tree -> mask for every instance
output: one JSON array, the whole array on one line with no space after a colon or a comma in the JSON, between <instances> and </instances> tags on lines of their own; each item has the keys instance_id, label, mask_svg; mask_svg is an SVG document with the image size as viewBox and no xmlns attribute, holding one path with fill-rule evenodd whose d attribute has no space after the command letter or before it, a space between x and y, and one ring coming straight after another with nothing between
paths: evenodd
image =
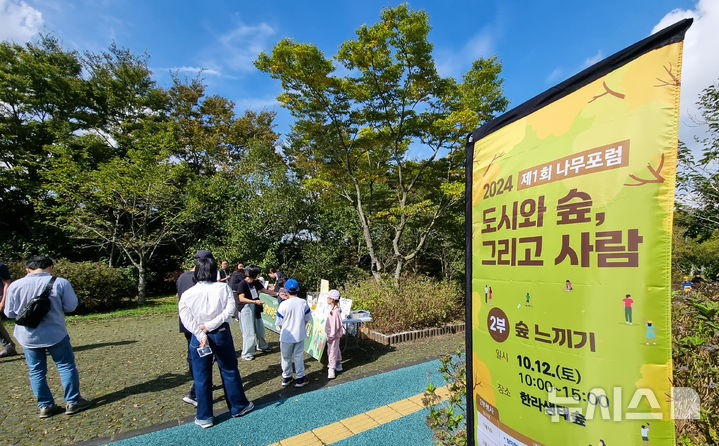
<instances>
[{"instance_id":1,"label":"tree","mask_svg":"<svg viewBox=\"0 0 719 446\"><path fill-rule=\"evenodd\" d=\"M707 136L697 141L703 145L702 156L697 160L685 144L679 143L679 157L677 178L679 191L685 193L677 196L677 208L683 213L682 223L687 229L687 236L698 236L704 239L710 237L713 232L719 229L719 82L704 89L697 103L703 122L707 129Z\"/></svg>"},{"instance_id":2,"label":"tree","mask_svg":"<svg viewBox=\"0 0 719 446\"><path fill-rule=\"evenodd\" d=\"M393 268L395 284L399 281L404 267L421 253L439 220L449 209L462 202L464 182L464 138L468 132L506 107L498 76L502 66L494 58L476 60L461 83L438 75L427 38L430 27L424 11L410 11L405 4L382 11L380 23L357 30L357 39L344 42L334 59L349 72L344 76L333 75L336 66L313 45L282 40L273 49L272 54L261 53L255 66L281 81L284 92L278 98L296 119L285 152L307 188L326 194L334 194L354 209L356 220L361 229L370 269L376 280L381 281L381 273Z\"/></svg>"},{"instance_id":3,"label":"tree","mask_svg":"<svg viewBox=\"0 0 719 446\"><path fill-rule=\"evenodd\" d=\"M50 155L46 148L62 137L88 128L90 115L88 111L89 100L81 77L82 65L77 54L63 50L55 38L43 37L36 43L29 43L23 46L0 41L0 213L3 217L0 221L0 252L6 255L28 254L39 249L49 252L61 249L62 234L51 227L42 224L42 219L38 217L36 203L53 199L42 189L42 175L47 168Z\"/></svg>"},{"instance_id":4,"label":"tree","mask_svg":"<svg viewBox=\"0 0 719 446\"><path fill-rule=\"evenodd\" d=\"M64 207L57 214L57 222L75 238L89 241L100 246L114 246L121 250L122 254L138 271L138 303L143 304L146 293L146 269L159 247L173 241L179 236L185 234L185 223L189 220L193 209L187 206L184 187L188 178L188 170L185 164L172 162L168 155L175 146L173 123L163 122L145 122L144 126L132 132L133 146L126 149L126 156L113 158L90 171L79 169L80 164L67 162L68 158L61 158L54 164L52 172L57 179L48 184Z\"/></svg>"}]
</instances>

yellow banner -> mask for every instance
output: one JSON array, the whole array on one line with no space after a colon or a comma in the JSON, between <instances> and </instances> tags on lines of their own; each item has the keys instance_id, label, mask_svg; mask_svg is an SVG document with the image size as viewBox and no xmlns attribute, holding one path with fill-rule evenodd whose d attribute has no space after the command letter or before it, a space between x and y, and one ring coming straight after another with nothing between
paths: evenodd
<instances>
[{"instance_id":1,"label":"yellow banner","mask_svg":"<svg viewBox=\"0 0 719 446\"><path fill-rule=\"evenodd\" d=\"M670 260L678 126L682 40L650 50L584 84L564 96L489 133L473 143L471 174L471 355L470 359L473 437L476 445L675 445L675 437L670 402L672 374L670 296Z\"/></svg>"}]
</instances>

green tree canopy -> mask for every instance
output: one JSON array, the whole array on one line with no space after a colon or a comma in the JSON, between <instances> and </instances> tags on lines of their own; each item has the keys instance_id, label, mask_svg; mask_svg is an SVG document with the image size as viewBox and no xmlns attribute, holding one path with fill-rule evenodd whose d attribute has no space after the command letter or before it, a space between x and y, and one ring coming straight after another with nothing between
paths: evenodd
<instances>
[{"instance_id":1,"label":"green tree canopy","mask_svg":"<svg viewBox=\"0 0 719 446\"><path fill-rule=\"evenodd\" d=\"M476 60L460 82L437 73L428 36L430 28L428 15L423 11L412 11L405 5L383 10L379 23L357 29L356 38L343 43L334 59L348 74L334 75L337 66L314 45L281 40L269 55L262 52L255 64L259 69L280 80L284 91L278 98L296 119L285 151L306 187L326 195L332 193L353 208L363 239L371 270L377 280L381 280L381 273L393 269L396 282L407 263L416 259L444 214L463 199L464 137L474 128L506 108L507 102L502 95L499 63L495 58Z\"/></svg>"}]
</instances>

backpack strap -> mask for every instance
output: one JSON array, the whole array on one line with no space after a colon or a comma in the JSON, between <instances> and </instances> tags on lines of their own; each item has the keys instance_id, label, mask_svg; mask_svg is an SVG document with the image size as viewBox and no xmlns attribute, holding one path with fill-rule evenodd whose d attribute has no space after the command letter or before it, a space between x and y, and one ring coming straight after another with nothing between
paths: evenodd
<instances>
[{"instance_id":1,"label":"backpack strap","mask_svg":"<svg viewBox=\"0 0 719 446\"><path fill-rule=\"evenodd\" d=\"M56 279L56 276L51 276L51 279L50 279L40 297L47 299L48 299L54 283Z\"/></svg>"}]
</instances>

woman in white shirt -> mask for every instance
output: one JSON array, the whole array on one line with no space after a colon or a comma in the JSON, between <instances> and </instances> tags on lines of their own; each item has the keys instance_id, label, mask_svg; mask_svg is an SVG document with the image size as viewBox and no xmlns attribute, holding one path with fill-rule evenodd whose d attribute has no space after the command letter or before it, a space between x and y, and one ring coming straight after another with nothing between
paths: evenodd
<instances>
[{"instance_id":1,"label":"woman in white shirt","mask_svg":"<svg viewBox=\"0 0 719 446\"><path fill-rule=\"evenodd\" d=\"M213 425L212 399L212 364L214 355L219 366L228 408L233 417L243 416L254 408L254 404L246 398L238 368L238 364L229 323L235 311L235 304L231 290L226 283L217 282L217 264L213 257L195 260L194 278L196 282L194 286L183 293L178 305L181 322L192 334L190 345L191 364L197 394L197 408L195 424L207 429ZM202 356L198 350L206 346L210 347L212 354Z\"/></svg>"}]
</instances>

